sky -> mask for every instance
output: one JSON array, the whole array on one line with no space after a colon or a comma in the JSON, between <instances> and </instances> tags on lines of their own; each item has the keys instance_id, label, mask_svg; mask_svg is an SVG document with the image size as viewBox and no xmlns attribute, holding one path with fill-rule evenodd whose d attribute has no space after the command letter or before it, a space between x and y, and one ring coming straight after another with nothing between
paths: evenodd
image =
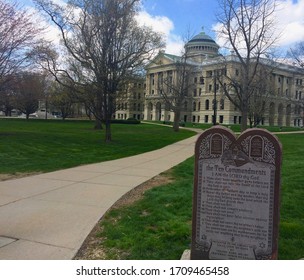
<instances>
[{"instance_id":1,"label":"sky","mask_svg":"<svg viewBox=\"0 0 304 280\"><path fill-rule=\"evenodd\" d=\"M219 45L223 45L214 31L217 25L216 16L218 9L218 5L216 0L142 0L143 6L137 20L144 24L152 26L155 31L162 32L166 39L167 46L165 52L172 54L179 54L183 47L185 39L200 33L202 29L216 41ZM294 44L304 40L304 0L278 0L279 5L276 13L277 23L277 30L282 32L282 36L280 36L279 44L283 49L287 49ZM32 0L16 0L25 8L29 7L33 8L33 4ZM48 35L56 41L55 29L50 28ZM53 0L56 2L63 2L66 0Z\"/></svg>"}]
</instances>

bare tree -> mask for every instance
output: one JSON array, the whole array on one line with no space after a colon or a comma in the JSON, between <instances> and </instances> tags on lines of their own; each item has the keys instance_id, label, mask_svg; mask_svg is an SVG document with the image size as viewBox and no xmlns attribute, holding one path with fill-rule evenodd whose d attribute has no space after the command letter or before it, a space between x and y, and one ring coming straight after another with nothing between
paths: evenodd
<instances>
[{"instance_id":1,"label":"bare tree","mask_svg":"<svg viewBox=\"0 0 304 280\"><path fill-rule=\"evenodd\" d=\"M37 41L38 36L42 31L38 24L32 21L32 14L18 7L17 2L13 1L0 0L0 97L11 86L10 82L18 71L24 70L28 50L34 46Z\"/></svg>"},{"instance_id":2,"label":"bare tree","mask_svg":"<svg viewBox=\"0 0 304 280\"><path fill-rule=\"evenodd\" d=\"M72 91L70 87L66 87L56 82L55 82L51 88L50 92L49 101L50 104L54 109L59 111L62 118L64 120L69 116L71 116L73 112L73 104L75 104L74 92Z\"/></svg>"},{"instance_id":3,"label":"bare tree","mask_svg":"<svg viewBox=\"0 0 304 280\"><path fill-rule=\"evenodd\" d=\"M163 73L159 73L158 80L157 82L158 86L159 95L164 99L166 108L174 113L173 130L177 132L179 128L181 113L185 108L185 104L191 104L191 89L193 89L193 80L192 82L194 68L193 64L189 63L187 52L186 49L184 53L181 57L175 57L175 61L176 61L172 70Z\"/></svg>"},{"instance_id":4,"label":"bare tree","mask_svg":"<svg viewBox=\"0 0 304 280\"><path fill-rule=\"evenodd\" d=\"M256 92L255 87L257 76L257 71L263 57L267 57L272 51L279 36L275 30L275 22L276 0L219 0L220 6L219 12L217 16L220 26L217 31L219 36L226 40L226 47L232 49L234 56L228 56L234 60L230 62L235 64L235 74L226 70L226 85L224 89L226 95L229 99L242 113L242 121L241 128L243 132L247 128L247 124L250 100L252 95Z\"/></svg>"},{"instance_id":5,"label":"bare tree","mask_svg":"<svg viewBox=\"0 0 304 280\"><path fill-rule=\"evenodd\" d=\"M299 67L304 68L304 42L300 42L296 44L295 43L294 47L293 47L288 51L287 56L292 59L294 60L295 64L297 64Z\"/></svg>"},{"instance_id":6,"label":"bare tree","mask_svg":"<svg viewBox=\"0 0 304 280\"><path fill-rule=\"evenodd\" d=\"M293 60L295 65L299 66L300 68L304 69L304 43L303 41L296 44L288 51L287 56ZM300 104L295 104L295 108L296 114L302 114L302 122L304 125L304 97L302 97L302 94L299 94L297 93L295 98L299 100L295 102ZM300 85L302 86L302 81L301 79ZM297 81L297 86L298 84L298 79Z\"/></svg>"},{"instance_id":7,"label":"bare tree","mask_svg":"<svg viewBox=\"0 0 304 280\"><path fill-rule=\"evenodd\" d=\"M248 117L250 125L250 128L258 126L262 121L264 117L267 110L266 107L267 102L271 97L274 93L270 79L271 77L271 70L267 67L262 67L262 64L258 70L256 74L255 81L251 87L255 87L249 97L248 108Z\"/></svg>"},{"instance_id":8,"label":"bare tree","mask_svg":"<svg viewBox=\"0 0 304 280\"><path fill-rule=\"evenodd\" d=\"M45 84L45 76L27 72L16 75L16 79L14 82L14 103L16 108L20 111L26 115L26 119L28 119L29 115L37 111L39 104L39 100L42 98Z\"/></svg>"},{"instance_id":9,"label":"bare tree","mask_svg":"<svg viewBox=\"0 0 304 280\"><path fill-rule=\"evenodd\" d=\"M112 116L115 111L115 97L120 85L130 74L139 70L148 59L153 56L156 49L163 47L161 36L146 27L139 27L134 17L139 8L140 0L70 0L65 7L54 4L52 1L36 0L37 5L45 12L60 31L63 44L67 53L70 64L68 68L58 68L58 65L49 65L52 72L58 79L59 75L69 79L84 88L90 87L94 95L93 99L96 105L92 110L95 116L105 122L106 132L105 141L108 142L112 140L111 129L111 120Z\"/></svg>"},{"instance_id":10,"label":"bare tree","mask_svg":"<svg viewBox=\"0 0 304 280\"><path fill-rule=\"evenodd\" d=\"M14 110L13 96L13 92L12 87L5 86L7 87L3 88L2 87L2 91L0 91L0 110L2 110L5 114L5 116L11 116L12 112L13 108ZM12 80L12 78L9 79Z\"/></svg>"}]
</instances>

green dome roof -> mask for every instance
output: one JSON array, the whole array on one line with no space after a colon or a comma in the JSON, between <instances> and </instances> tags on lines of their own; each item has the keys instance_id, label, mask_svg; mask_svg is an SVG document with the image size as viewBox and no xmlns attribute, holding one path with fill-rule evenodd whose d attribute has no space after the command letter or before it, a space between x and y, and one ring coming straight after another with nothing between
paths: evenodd
<instances>
[{"instance_id":1,"label":"green dome roof","mask_svg":"<svg viewBox=\"0 0 304 280\"><path fill-rule=\"evenodd\" d=\"M212 38L203 31L202 32L192 38L185 46L191 58L192 57L199 56L212 57L217 56L220 54L218 52L220 47L219 46Z\"/></svg>"},{"instance_id":2,"label":"green dome roof","mask_svg":"<svg viewBox=\"0 0 304 280\"><path fill-rule=\"evenodd\" d=\"M212 43L216 44L216 43L210 36L205 34L205 32L201 32L201 33L192 38L188 43L188 44L191 43L205 42Z\"/></svg>"}]
</instances>

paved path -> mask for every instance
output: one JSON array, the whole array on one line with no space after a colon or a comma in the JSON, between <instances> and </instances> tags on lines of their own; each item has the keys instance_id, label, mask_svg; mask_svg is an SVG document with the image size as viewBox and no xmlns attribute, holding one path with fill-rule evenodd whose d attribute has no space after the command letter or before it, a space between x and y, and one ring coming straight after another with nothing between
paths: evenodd
<instances>
[{"instance_id":1,"label":"paved path","mask_svg":"<svg viewBox=\"0 0 304 280\"><path fill-rule=\"evenodd\" d=\"M72 259L89 233L107 210L123 195L135 187L164 171L180 163L194 154L194 146L197 136L190 138L155 151L127 158L84 166L18 179L0 182L0 259L49 259Z\"/></svg>"}]
</instances>

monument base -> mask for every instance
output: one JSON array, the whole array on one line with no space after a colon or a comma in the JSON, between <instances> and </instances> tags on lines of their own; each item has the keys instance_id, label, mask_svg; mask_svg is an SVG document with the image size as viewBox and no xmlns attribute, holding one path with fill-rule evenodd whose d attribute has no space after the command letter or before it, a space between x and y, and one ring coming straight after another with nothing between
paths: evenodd
<instances>
[{"instance_id":1,"label":"monument base","mask_svg":"<svg viewBox=\"0 0 304 280\"><path fill-rule=\"evenodd\" d=\"M190 260L190 258L191 250L187 249L183 252L183 253L180 260Z\"/></svg>"}]
</instances>

